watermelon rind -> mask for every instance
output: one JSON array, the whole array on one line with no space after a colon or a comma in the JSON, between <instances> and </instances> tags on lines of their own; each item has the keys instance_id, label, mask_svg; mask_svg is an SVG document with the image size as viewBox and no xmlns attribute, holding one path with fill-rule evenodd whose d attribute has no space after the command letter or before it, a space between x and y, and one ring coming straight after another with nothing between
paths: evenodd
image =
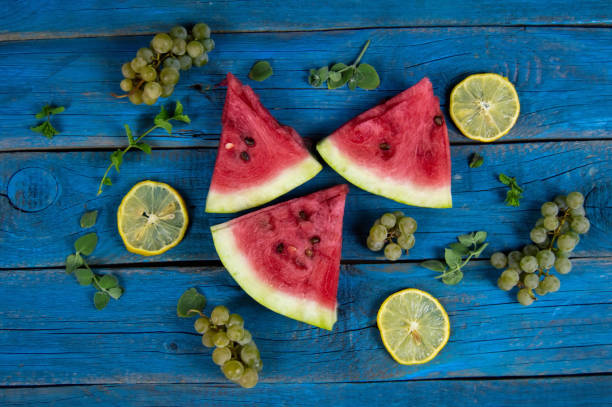
<instances>
[{"instance_id":1,"label":"watermelon rind","mask_svg":"<svg viewBox=\"0 0 612 407\"><path fill-rule=\"evenodd\" d=\"M329 137L318 143L316 148L323 159L337 172L351 183L371 193L383 196L401 203L415 206L437 208L452 208L451 186L431 187L415 184L409 181L400 182L396 179L382 176L357 163L341 151Z\"/></svg>"},{"instance_id":2,"label":"watermelon rind","mask_svg":"<svg viewBox=\"0 0 612 407\"><path fill-rule=\"evenodd\" d=\"M230 221L225 223L213 226L211 228L214 245L222 263L242 289L255 300L262 305L280 314L330 331L337 319L336 309L321 305L315 301L283 292L277 289L262 279L253 268L248 259L240 250L235 240Z\"/></svg>"},{"instance_id":3,"label":"watermelon rind","mask_svg":"<svg viewBox=\"0 0 612 407\"><path fill-rule=\"evenodd\" d=\"M309 155L296 164L285 169L274 177L256 186L228 193L210 190L207 197L205 211L209 213L232 213L259 206L273 200L278 197L301 185L316 176L322 169L322 165L315 159Z\"/></svg>"}]
</instances>

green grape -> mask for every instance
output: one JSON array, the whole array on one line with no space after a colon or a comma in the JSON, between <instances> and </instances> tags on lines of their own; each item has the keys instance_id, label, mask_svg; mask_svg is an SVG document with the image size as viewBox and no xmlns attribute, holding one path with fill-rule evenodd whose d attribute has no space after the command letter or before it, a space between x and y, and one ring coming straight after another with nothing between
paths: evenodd
<instances>
[{"instance_id":1,"label":"green grape","mask_svg":"<svg viewBox=\"0 0 612 407\"><path fill-rule=\"evenodd\" d=\"M380 219L382 225L388 229L390 229L394 227L396 223L396 217L391 213L384 213Z\"/></svg>"},{"instance_id":2,"label":"green grape","mask_svg":"<svg viewBox=\"0 0 612 407\"><path fill-rule=\"evenodd\" d=\"M545 228L543 227L535 227L535 228L531 230L530 235L531 240L536 244L540 244L546 241L547 236L547 232Z\"/></svg>"},{"instance_id":3,"label":"green grape","mask_svg":"<svg viewBox=\"0 0 612 407\"><path fill-rule=\"evenodd\" d=\"M540 249L548 249L551 242L550 238L547 236L544 242L537 244L537 247Z\"/></svg>"},{"instance_id":4,"label":"green grape","mask_svg":"<svg viewBox=\"0 0 612 407\"><path fill-rule=\"evenodd\" d=\"M213 338L213 342L215 346L220 347L225 347L229 345L230 344L230 340L227 335L226 332L222 331L218 331L214 336Z\"/></svg>"},{"instance_id":5,"label":"green grape","mask_svg":"<svg viewBox=\"0 0 612 407\"><path fill-rule=\"evenodd\" d=\"M519 290L517 294L517 298L518 302L522 305L527 306L532 304L534 300L531 293L531 289L523 288Z\"/></svg>"},{"instance_id":6,"label":"green grape","mask_svg":"<svg viewBox=\"0 0 612 407\"><path fill-rule=\"evenodd\" d=\"M532 244L530 244L523 247L522 251L525 256L536 256L539 250L538 247Z\"/></svg>"},{"instance_id":7,"label":"green grape","mask_svg":"<svg viewBox=\"0 0 612 407\"><path fill-rule=\"evenodd\" d=\"M542 225L543 227L544 217L540 217L542 218L539 218L536 222L534 226L534 228L542 227Z\"/></svg>"},{"instance_id":8,"label":"green grape","mask_svg":"<svg viewBox=\"0 0 612 407\"><path fill-rule=\"evenodd\" d=\"M192 58L187 55L183 55L178 58L180 65L180 69L183 70L189 70L192 66Z\"/></svg>"},{"instance_id":9,"label":"green grape","mask_svg":"<svg viewBox=\"0 0 612 407\"><path fill-rule=\"evenodd\" d=\"M416 232L417 228L417 224L416 220L411 217L407 216L402 218L401 218L398 223L399 228L402 234L413 234Z\"/></svg>"},{"instance_id":10,"label":"green grape","mask_svg":"<svg viewBox=\"0 0 612 407\"><path fill-rule=\"evenodd\" d=\"M123 76L128 79L132 79L135 78L136 74L136 72L132 69L131 64L131 62L128 62L123 64L121 69L122 73Z\"/></svg>"},{"instance_id":11,"label":"green grape","mask_svg":"<svg viewBox=\"0 0 612 407\"><path fill-rule=\"evenodd\" d=\"M244 335L244 331L243 327L238 325L233 325L235 326L229 326L226 333L228 338L233 341L239 341Z\"/></svg>"},{"instance_id":12,"label":"green grape","mask_svg":"<svg viewBox=\"0 0 612 407\"><path fill-rule=\"evenodd\" d=\"M158 98L154 98L143 92L142 98L144 103L147 105L153 105L157 102Z\"/></svg>"},{"instance_id":13,"label":"green grape","mask_svg":"<svg viewBox=\"0 0 612 407\"><path fill-rule=\"evenodd\" d=\"M505 291L510 291L515 285L516 284L508 280L505 280L500 277L497 281L497 284L499 288Z\"/></svg>"},{"instance_id":14,"label":"green grape","mask_svg":"<svg viewBox=\"0 0 612 407\"><path fill-rule=\"evenodd\" d=\"M244 372L244 368L243 364L239 361L233 359L226 362L221 368L222 372L223 372L227 379L234 381L238 381L242 376Z\"/></svg>"},{"instance_id":15,"label":"green grape","mask_svg":"<svg viewBox=\"0 0 612 407\"><path fill-rule=\"evenodd\" d=\"M572 230L577 233L580 234L584 234L588 232L590 228L590 223L588 219L584 216L574 216L576 217L572 217L570 225Z\"/></svg>"},{"instance_id":16,"label":"green grape","mask_svg":"<svg viewBox=\"0 0 612 407\"><path fill-rule=\"evenodd\" d=\"M208 62L208 55L205 51L205 53L203 53L197 57L192 59L192 64L197 67L200 67L207 64Z\"/></svg>"},{"instance_id":17,"label":"green grape","mask_svg":"<svg viewBox=\"0 0 612 407\"><path fill-rule=\"evenodd\" d=\"M383 248L385 244L385 240L380 241L374 240L371 234L367 239L366 243L369 250L374 251L374 252L379 251Z\"/></svg>"},{"instance_id":18,"label":"green grape","mask_svg":"<svg viewBox=\"0 0 612 407\"><path fill-rule=\"evenodd\" d=\"M256 346L252 342L242 347L240 351L240 358L245 365L252 367L257 359L260 359L260 355L259 351Z\"/></svg>"},{"instance_id":19,"label":"green grape","mask_svg":"<svg viewBox=\"0 0 612 407\"><path fill-rule=\"evenodd\" d=\"M174 89L174 85L162 85L162 92L161 97L165 97L164 98L168 97L173 93Z\"/></svg>"},{"instance_id":20,"label":"green grape","mask_svg":"<svg viewBox=\"0 0 612 407\"><path fill-rule=\"evenodd\" d=\"M137 56L130 62L130 65L133 71L138 73L139 72L145 67L147 66L147 63L145 59Z\"/></svg>"},{"instance_id":21,"label":"green grape","mask_svg":"<svg viewBox=\"0 0 612 407\"><path fill-rule=\"evenodd\" d=\"M179 56L184 55L186 52L186 46L187 44L185 40L181 38L175 38L173 41L173 45L171 51L173 55Z\"/></svg>"},{"instance_id":22,"label":"green grape","mask_svg":"<svg viewBox=\"0 0 612 407\"><path fill-rule=\"evenodd\" d=\"M544 218L543 226L546 230L551 231L552 231L556 230L559 225L559 219L555 216L548 216Z\"/></svg>"},{"instance_id":23,"label":"green grape","mask_svg":"<svg viewBox=\"0 0 612 407\"><path fill-rule=\"evenodd\" d=\"M543 296L547 294L548 292L543 286L542 282L541 280L539 284L535 289L535 293L538 295Z\"/></svg>"},{"instance_id":24,"label":"green grape","mask_svg":"<svg viewBox=\"0 0 612 407\"><path fill-rule=\"evenodd\" d=\"M559 195L554 198L554 202L558 207L560 210L564 210L568 208L565 195Z\"/></svg>"},{"instance_id":25,"label":"green grape","mask_svg":"<svg viewBox=\"0 0 612 407\"><path fill-rule=\"evenodd\" d=\"M157 100L161 95L162 91L162 89L161 85L157 82L147 82L144 87L143 92L143 97L149 97L149 98Z\"/></svg>"},{"instance_id":26,"label":"green grape","mask_svg":"<svg viewBox=\"0 0 612 407\"><path fill-rule=\"evenodd\" d=\"M555 216L558 214L559 208L556 203L552 202L545 202L541 207L541 213L543 217Z\"/></svg>"},{"instance_id":27,"label":"green grape","mask_svg":"<svg viewBox=\"0 0 612 407\"><path fill-rule=\"evenodd\" d=\"M214 40L210 38L205 38L207 39L202 40L202 43L206 52L210 52L215 48L215 44Z\"/></svg>"},{"instance_id":28,"label":"green grape","mask_svg":"<svg viewBox=\"0 0 612 407\"><path fill-rule=\"evenodd\" d=\"M582 206L584 202L584 196L579 192L572 192L567 195L566 200L567 204L569 208L574 209Z\"/></svg>"},{"instance_id":29,"label":"green grape","mask_svg":"<svg viewBox=\"0 0 612 407\"><path fill-rule=\"evenodd\" d=\"M523 283L525 287L530 289L534 289L538 287L539 281L539 276L536 274L526 274L523 279Z\"/></svg>"},{"instance_id":30,"label":"green grape","mask_svg":"<svg viewBox=\"0 0 612 407\"><path fill-rule=\"evenodd\" d=\"M391 261L395 261L399 259L401 257L402 251L401 247L398 244L394 243L390 243L385 246L384 250L384 254L387 259Z\"/></svg>"},{"instance_id":31,"label":"green grape","mask_svg":"<svg viewBox=\"0 0 612 407\"><path fill-rule=\"evenodd\" d=\"M173 68L169 67L164 67L161 71L159 75L160 80L162 84L169 85L175 85L178 81L180 76L179 71Z\"/></svg>"},{"instance_id":32,"label":"green grape","mask_svg":"<svg viewBox=\"0 0 612 407\"><path fill-rule=\"evenodd\" d=\"M500 278L513 284L514 287L519 280L519 273L517 270L513 269L507 269L501 274Z\"/></svg>"},{"instance_id":33,"label":"green grape","mask_svg":"<svg viewBox=\"0 0 612 407\"><path fill-rule=\"evenodd\" d=\"M397 221L404 216L405 216L403 212L401 211L394 211L393 214L395 217Z\"/></svg>"},{"instance_id":34,"label":"green grape","mask_svg":"<svg viewBox=\"0 0 612 407\"><path fill-rule=\"evenodd\" d=\"M258 380L258 374L256 370L252 368L246 368L244 371L243 375L241 377L238 382L242 388L252 388L257 384Z\"/></svg>"},{"instance_id":35,"label":"green grape","mask_svg":"<svg viewBox=\"0 0 612 407\"><path fill-rule=\"evenodd\" d=\"M201 334L205 333L208 330L210 326L210 322L208 318L204 316L199 318L194 322L194 327L196 331L197 332Z\"/></svg>"},{"instance_id":36,"label":"green grape","mask_svg":"<svg viewBox=\"0 0 612 407\"><path fill-rule=\"evenodd\" d=\"M548 292L555 292L559 290L560 286L560 281L556 276L552 275L549 275L545 277L543 281L544 287Z\"/></svg>"},{"instance_id":37,"label":"green grape","mask_svg":"<svg viewBox=\"0 0 612 407\"><path fill-rule=\"evenodd\" d=\"M137 56L142 58L149 64L153 61L154 57L154 52L149 48L143 48L145 47L141 48L137 51Z\"/></svg>"},{"instance_id":38,"label":"green grape","mask_svg":"<svg viewBox=\"0 0 612 407\"><path fill-rule=\"evenodd\" d=\"M557 272L561 274L567 274L571 271L572 267L572 264L569 258L565 257L558 257L555 261L554 266Z\"/></svg>"},{"instance_id":39,"label":"green grape","mask_svg":"<svg viewBox=\"0 0 612 407\"><path fill-rule=\"evenodd\" d=\"M142 91L138 90L135 90L137 91L134 91L128 95L128 100L129 98L130 102L136 105L139 105L143 103Z\"/></svg>"},{"instance_id":40,"label":"green grape","mask_svg":"<svg viewBox=\"0 0 612 407\"><path fill-rule=\"evenodd\" d=\"M145 82L150 82L154 81L157 77L157 71L151 66L149 65L141 69L140 74L143 80L147 81Z\"/></svg>"},{"instance_id":41,"label":"green grape","mask_svg":"<svg viewBox=\"0 0 612 407\"><path fill-rule=\"evenodd\" d=\"M397 243L402 249L407 250L411 249L415 244L415 239L414 235L410 234L409 235L405 234L401 234L397 239Z\"/></svg>"},{"instance_id":42,"label":"green grape","mask_svg":"<svg viewBox=\"0 0 612 407\"><path fill-rule=\"evenodd\" d=\"M385 226L381 225L374 225L370 230L369 236L371 237L373 241L380 242L384 242L387 237L388 233L387 229Z\"/></svg>"},{"instance_id":43,"label":"green grape","mask_svg":"<svg viewBox=\"0 0 612 407\"><path fill-rule=\"evenodd\" d=\"M580 207L569 209L569 213L572 217L579 216L585 216L586 214L585 208L582 206L578 206Z\"/></svg>"},{"instance_id":44,"label":"green grape","mask_svg":"<svg viewBox=\"0 0 612 407\"><path fill-rule=\"evenodd\" d=\"M202 339L202 343L205 347L210 348L215 346L213 340L214 336L219 332L215 329L209 329L203 334Z\"/></svg>"},{"instance_id":45,"label":"green grape","mask_svg":"<svg viewBox=\"0 0 612 407\"><path fill-rule=\"evenodd\" d=\"M523 256L522 252L518 251L511 251L508 255L508 267L511 268L518 270L520 269L520 262Z\"/></svg>"},{"instance_id":46,"label":"green grape","mask_svg":"<svg viewBox=\"0 0 612 407\"><path fill-rule=\"evenodd\" d=\"M173 40L168 34L164 33L159 33L154 36L151 42L151 46L158 54L162 54L166 53L171 50L173 44Z\"/></svg>"},{"instance_id":47,"label":"green grape","mask_svg":"<svg viewBox=\"0 0 612 407\"><path fill-rule=\"evenodd\" d=\"M563 222L559 231L559 233L565 233L571 230L570 226L570 222L568 221L564 221L566 222Z\"/></svg>"},{"instance_id":48,"label":"green grape","mask_svg":"<svg viewBox=\"0 0 612 407\"><path fill-rule=\"evenodd\" d=\"M242 328L244 325L244 321L242 317L238 314L234 313L229 316L229 318L227 324L228 327L235 326L239 326Z\"/></svg>"},{"instance_id":49,"label":"green grape","mask_svg":"<svg viewBox=\"0 0 612 407\"><path fill-rule=\"evenodd\" d=\"M241 345L245 345L251 342L252 340L252 335L249 330L244 329L243 339L236 341Z\"/></svg>"},{"instance_id":50,"label":"green grape","mask_svg":"<svg viewBox=\"0 0 612 407\"><path fill-rule=\"evenodd\" d=\"M124 78L120 83L120 87L123 91L128 92L132 89L133 85L132 80L127 78Z\"/></svg>"},{"instance_id":51,"label":"green grape","mask_svg":"<svg viewBox=\"0 0 612 407\"><path fill-rule=\"evenodd\" d=\"M229 311L227 307L220 305L222 306L217 306L212 310L210 318L213 324L218 325L225 325L229 320Z\"/></svg>"},{"instance_id":52,"label":"green grape","mask_svg":"<svg viewBox=\"0 0 612 407\"><path fill-rule=\"evenodd\" d=\"M182 26L176 26L171 29L169 35L173 38L186 39L188 34L186 29Z\"/></svg>"},{"instance_id":53,"label":"green grape","mask_svg":"<svg viewBox=\"0 0 612 407\"><path fill-rule=\"evenodd\" d=\"M258 358L251 367L257 370L258 372L262 370L263 368L263 363L261 359L262 358Z\"/></svg>"},{"instance_id":54,"label":"green grape","mask_svg":"<svg viewBox=\"0 0 612 407\"><path fill-rule=\"evenodd\" d=\"M536 257L539 265L541 267L544 269L549 269L553 266L555 261L555 257L554 253L550 250L546 249L548 250L542 250L538 253Z\"/></svg>"},{"instance_id":55,"label":"green grape","mask_svg":"<svg viewBox=\"0 0 612 407\"><path fill-rule=\"evenodd\" d=\"M496 252L491 255L490 262L493 267L497 269L501 269L506 267L507 263L507 258L505 254L501 252Z\"/></svg>"},{"instance_id":56,"label":"green grape","mask_svg":"<svg viewBox=\"0 0 612 407\"><path fill-rule=\"evenodd\" d=\"M557 246L561 251L566 252L571 252L576 246L578 242L576 238L570 233L572 232L568 232L560 235L557 240Z\"/></svg>"},{"instance_id":57,"label":"green grape","mask_svg":"<svg viewBox=\"0 0 612 407\"><path fill-rule=\"evenodd\" d=\"M217 348L213 351L212 356L213 361L216 365L221 366L231 359L232 355L232 353L230 349L226 347L219 347L221 348Z\"/></svg>"},{"instance_id":58,"label":"green grape","mask_svg":"<svg viewBox=\"0 0 612 407\"><path fill-rule=\"evenodd\" d=\"M192 33L193 37L197 40L201 40L206 38L210 38L210 33L211 33L210 29L208 25L204 23L196 23L192 29Z\"/></svg>"},{"instance_id":59,"label":"green grape","mask_svg":"<svg viewBox=\"0 0 612 407\"><path fill-rule=\"evenodd\" d=\"M199 41L190 41L186 46L186 51L189 56L193 58L195 58L199 56L205 52L204 47Z\"/></svg>"},{"instance_id":60,"label":"green grape","mask_svg":"<svg viewBox=\"0 0 612 407\"><path fill-rule=\"evenodd\" d=\"M169 57L164 60L163 65L165 67L169 67L178 70L180 69L180 63L178 59L178 58L173 57Z\"/></svg>"},{"instance_id":61,"label":"green grape","mask_svg":"<svg viewBox=\"0 0 612 407\"><path fill-rule=\"evenodd\" d=\"M527 273L534 273L538 268L538 261L536 257L532 256L524 256L520 261L520 269Z\"/></svg>"}]
</instances>

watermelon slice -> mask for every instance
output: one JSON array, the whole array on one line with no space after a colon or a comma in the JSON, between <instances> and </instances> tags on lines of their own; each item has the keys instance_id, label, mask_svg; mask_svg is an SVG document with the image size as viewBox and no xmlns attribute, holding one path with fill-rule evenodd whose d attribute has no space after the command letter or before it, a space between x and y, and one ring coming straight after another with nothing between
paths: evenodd
<instances>
[{"instance_id":1,"label":"watermelon slice","mask_svg":"<svg viewBox=\"0 0 612 407\"><path fill-rule=\"evenodd\" d=\"M434 96L432 85L428 78L424 78L417 84L384 103L361 114L344 125L317 145L317 149L324 160L347 180L367 191L407 204L426 207L445 208L452 206L451 189L451 172L450 149L445 120L440 108L438 98Z\"/></svg>"},{"instance_id":2,"label":"watermelon slice","mask_svg":"<svg viewBox=\"0 0 612 407\"><path fill-rule=\"evenodd\" d=\"M222 118L222 132L215 165L206 203L206 212L231 213L254 207L270 201L313 178L323 167L311 156L297 132L291 127L281 126L261 103L252 89L244 85L229 72L226 80L227 92Z\"/></svg>"},{"instance_id":3,"label":"watermelon slice","mask_svg":"<svg viewBox=\"0 0 612 407\"><path fill-rule=\"evenodd\" d=\"M330 330L336 321L337 293L342 237L342 222L348 185L340 185L268 207L211 227L214 244L221 261L240 286L259 303L276 312L291 318Z\"/></svg>"}]
</instances>

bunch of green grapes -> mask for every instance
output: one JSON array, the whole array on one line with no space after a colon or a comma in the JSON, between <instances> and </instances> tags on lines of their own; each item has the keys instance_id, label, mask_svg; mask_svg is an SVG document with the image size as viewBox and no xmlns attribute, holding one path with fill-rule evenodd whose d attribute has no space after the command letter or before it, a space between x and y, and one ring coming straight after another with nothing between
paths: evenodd
<instances>
[{"instance_id":1,"label":"bunch of green grapes","mask_svg":"<svg viewBox=\"0 0 612 407\"><path fill-rule=\"evenodd\" d=\"M552 273L553 269L560 274L568 274L573 267L569 256L580 241L580 235L587 233L590 228L590 221L585 217L584 196L579 192L572 192L565 196L557 196L553 202L545 202L541 207L542 216L536 223L530 233L530 237L533 243L523 247L522 251L512 251L507 255L498 251L492 255L490 260L493 267L504 270L498 280L498 287L503 290L508 291L516 286L520 287L516 297L521 305L531 305L536 298L534 293L541 296L558 291L560 287L560 279Z\"/></svg>"},{"instance_id":2,"label":"bunch of green grapes","mask_svg":"<svg viewBox=\"0 0 612 407\"><path fill-rule=\"evenodd\" d=\"M400 210L392 213L386 213L376 220L369 233L367 240L367 247L373 251L381 251L384 247L384 254L387 259L391 261L396 261L402 256L402 249L405 250L407 255L415 243L415 238L414 234L417 228L417 221L411 217L405 216Z\"/></svg>"},{"instance_id":3,"label":"bunch of green grapes","mask_svg":"<svg viewBox=\"0 0 612 407\"><path fill-rule=\"evenodd\" d=\"M140 48L132 60L123 64L121 70L124 77L120 84L121 89L126 92L129 99L132 103L138 105L142 103L152 105L161 97L168 97L172 94L180 76L179 71L189 70L192 66L201 67L208 62L208 52L212 51L215 45L214 40L210 38L210 29L206 23L198 23L192 27L190 34L184 26L177 26L171 29L169 33L160 33L156 34L147 48Z\"/></svg>"},{"instance_id":4,"label":"bunch of green grapes","mask_svg":"<svg viewBox=\"0 0 612 407\"><path fill-rule=\"evenodd\" d=\"M219 366L226 378L241 385L245 388L252 388L258 383L258 372L262 370L263 366L259 351L253 340L250 332L244 328L243 318L237 314L231 314L226 306L218 306L213 309L209 318L203 315L195 321L194 326L196 331L202 335L202 344L209 348L215 347L212 356L213 362Z\"/></svg>"}]
</instances>

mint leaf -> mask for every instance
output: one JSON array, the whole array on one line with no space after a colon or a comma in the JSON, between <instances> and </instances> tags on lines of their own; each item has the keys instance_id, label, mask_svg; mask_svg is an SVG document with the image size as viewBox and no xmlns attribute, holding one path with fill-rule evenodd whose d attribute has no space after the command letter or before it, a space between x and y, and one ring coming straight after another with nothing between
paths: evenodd
<instances>
[{"instance_id":1,"label":"mint leaf","mask_svg":"<svg viewBox=\"0 0 612 407\"><path fill-rule=\"evenodd\" d=\"M110 300L110 296L106 293L99 291L95 293L94 298L94 304L97 310L101 310L105 308Z\"/></svg>"},{"instance_id":2,"label":"mint leaf","mask_svg":"<svg viewBox=\"0 0 612 407\"><path fill-rule=\"evenodd\" d=\"M155 123L155 125L162 128L166 130L169 135L171 135L172 131L172 125L169 121L161 120L157 120L156 118Z\"/></svg>"},{"instance_id":3,"label":"mint leaf","mask_svg":"<svg viewBox=\"0 0 612 407\"><path fill-rule=\"evenodd\" d=\"M112 181L107 177L103 177L102 181L100 182L104 185L110 186L112 185Z\"/></svg>"},{"instance_id":4,"label":"mint leaf","mask_svg":"<svg viewBox=\"0 0 612 407\"><path fill-rule=\"evenodd\" d=\"M177 315L180 317L190 317L195 315L195 313L189 310L197 310L201 311L205 307L206 303L206 298L201 294L194 288L190 288L182 294L178 301L177 308Z\"/></svg>"},{"instance_id":5,"label":"mint leaf","mask_svg":"<svg viewBox=\"0 0 612 407\"><path fill-rule=\"evenodd\" d=\"M128 124L124 124L124 126L128 140L130 145L132 145L134 144L134 140L132 132Z\"/></svg>"},{"instance_id":6,"label":"mint leaf","mask_svg":"<svg viewBox=\"0 0 612 407\"><path fill-rule=\"evenodd\" d=\"M423 267L433 271L440 272L444 272L446 269L445 265L441 262L437 260L428 260L423 262L419 264Z\"/></svg>"},{"instance_id":7,"label":"mint leaf","mask_svg":"<svg viewBox=\"0 0 612 407\"><path fill-rule=\"evenodd\" d=\"M156 115L154 119L154 123L157 124L158 121L166 121L170 118L169 114L163 105L161 105L160 108L160 112ZM181 106L179 101L177 107L178 108L180 104L181 111L177 113L179 114L183 113L182 112L182 104ZM176 107L175 109L175 114L176 112Z\"/></svg>"},{"instance_id":8,"label":"mint leaf","mask_svg":"<svg viewBox=\"0 0 612 407\"><path fill-rule=\"evenodd\" d=\"M52 115L58 114L63 112L65 111L65 107L61 106L53 108L51 108L49 109L49 113Z\"/></svg>"},{"instance_id":9,"label":"mint leaf","mask_svg":"<svg viewBox=\"0 0 612 407\"><path fill-rule=\"evenodd\" d=\"M506 175L502 173L500 173L498 177L500 182L506 185L510 185L510 184L512 181L512 179Z\"/></svg>"},{"instance_id":10,"label":"mint leaf","mask_svg":"<svg viewBox=\"0 0 612 407\"><path fill-rule=\"evenodd\" d=\"M123 161L123 157L124 153L122 150L117 150L112 153L110 158L112 164L115 168L117 172L120 172L120 167Z\"/></svg>"},{"instance_id":11,"label":"mint leaf","mask_svg":"<svg viewBox=\"0 0 612 407\"><path fill-rule=\"evenodd\" d=\"M469 248L462 244L460 243L456 242L450 244L450 248L451 248L453 252L462 257L465 256L470 252Z\"/></svg>"},{"instance_id":12,"label":"mint leaf","mask_svg":"<svg viewBox=\"0 0 612 407\"><path fill-rule=\"evenodd\" d=\"M92 254L98 242L98 238L96 233L89 233L89 234L82 236L74 243L74 247L77 252L84 255L88 256Z\"/></svg>"},{"instance_id":13,"label":"mint leaf","mask_svg":"<svg viewBox=\"0 0 612 407\"><path fill-rule=\"evenodd\" d=\"M257 61L252 67L248 75L250 79L260 82L265 80L269 78L269 77L273 75L273 70L269 62L265 61Z\"/></svg>"},{"instance_id":14,"label":"mint leaf","mask_svg":"<svg viewBox=\"0 0 612 407\"><path fill-rule=\"evenodd\" d=\"M357 81L356 85L362 89L371 90L376 89L380 84L380 79L374 67L368 64L364 63L357 66L356 73Z\"/></svg>"},{"instance_id":15,"label":"mint leaf","mask_svg":"<svg viewBox=\"0 0 612 407\"><path fill-rule=\"evenodd\" d=\"M486 240L487 236L487 232L483 231L478 231L473 235L474 237L474 242L476 245L482 243Z\"/></svg>"},{"instance_id":16,"label":"mint leaf","mask_svg":"<svg viewBox=\"0 0 612 407\"><path fill-rule=\"evenodd\" d=\"M113 275L109 274L105 274L107 275L103 275L99 280L98 283L101 288L106 289L114 288L118 286L118 282L117 278Z\"/></svg>"},{"instance_id":17,"label":"mint leaf","mask_svg":"<svg viewBox=\"0 0 612 407\"><path fill-rule=\"evenodd\" d=\"M327 81L328 89L335 89L340 87L347 83L349 79L353 76L355 67L349 67L342 63L337 63L332 66L329 72L329 77Z\"/></svg>"},{"instance_id":18,"label":"mint leaf","mask_svg":"<svg viewBox=\"0 0 612 407\"><path fill-rule=\"evenodd\" d=\"M75 271L75 275L80 285L85 286L90 285L92 282L93 278L93 274L91 270L87 268L79 268Z\"/></svg>"},{"instance_id":19,"label":"mint leaf","mask_svg":"<svg viewBox=\"0 0 612 407\"><path fill-rule=\"evenodd\" d=\"M48 105L44 105L39 112L35 114L35 116L37 119L41 119L46 117L50 115L50 113L51 107Z\"/></svg>"},{"instance_id":20,"label":"mint leaf","mask_svg":"<svg viewBox=\"0 0 612 407\"><path fill-rule=\"evenodd\" d=\"M66 109L62 106L53 108L49 105L44 105L40 112L36 113L35 116L37 119L41 119L46 118L44 122L36 126L29 128L33 131L42 134L49 139L60 133L50 124L50 116L62 112Z\"/></svg>"},{"instance_id":21,"label":"mint leaf","mask_svg":"<svg viewBox=\"0 0 612 407\"><path fill-rule=\"evenodd\" d=\"M180 101L176 101L174 112L174 116L181 115L183 114L183 106Z\"/></svg>"},{"instance_id":22,"label":"mint leaf","mask_svg":"<svg viewBox=\"0 0 612 407\"><path fill-rule=\"evenodd\" d=\"M133 144L133 148L134 147L146 153L147 154L151 154L152 150L151 146L148 144L144 142L140 142Z\"/></svg>"},{"instance_id":23,"label":"mint leaf","mask_svg":"<svg viewBox=\"0 0 612 407\"><path fill-rule=\"evenodd\" d=\"M460 243L467 247L469 247L476 243L474 241L474 236L471 234L463 234L465 235L461 235L456 239L458 239Z\"/></svg>"},{"instance_id":24,"label":"mint leaf","mask_svg":"<svg viewBox=\"0 0 612 407\"><path fill-rule=\"evenodd\" d=\"M470 168L476 168L480 167L483 163L484 162L484 158L480 155L477 153L473 153L470 160L469 165Z\"/></svg>"},{"instance_id":25,"label":"mint leaf","mask_svg":"<svg viewBox=\"0 0 612 407\"><path fill-rule=\"evenodd\" d=\"M95 211L90 211L83 214L80 220L80 224L81 228L88 228L92 227L96 224L98 212L97 210L93 210Z\"/></svg>"},{"instance_id":26,"label":"mint leaf","mask_svg":"<svg viewBox=\"0 0 612 407\"><path fill-rule=\"evenodd\" d=\"M477 250L473 251L472 253L475 257L479 257L487 246L490 244L488 243L484 243L484 244L480 246Z\"/></svg>"},{"instance_id":27,"label":"mint leaf","mask_svg":"<svg viewBox=\"0 0 612 407\"><path fill-rule=\"evenodd\" d=\"M75 270L83 265L83 260L81 256L77 253L78 254L71 254L67 256L66 261L66 273L70 274L74 272Z\"/></svg>"},{"instance_id":28,"label":"mint leaf","mask_svg":"<svg viewBox=\"0 0 612 407\"><path fill-rule=\"evenodd\" d=\"M454 269L460 266L462 262L462 260L461 256L456 253L451 249L447 248L445 248L445 253L444 257L447 264L450 269Z\"/></svg>"},{"instance_id":29,"label":"mint leaf","mask_svg":"<svg viewBox=\"0 0 612 407\"><path fill-rule=\"evenodd\" d=\"M35 132L41 133L42 134L49 139L51 139L56 135L60 133L53 127L49 121L46 121L41 124L35 127L31 127L30 129Z\"/></svg>"},{"instance_id":30,"label":"mint leaf","mask_svg":"<svg viewBox=\"0 0 612 407\"><path fill-rule=\"evenodd\" d=\"M114 299L118 299L122 296L123 292L123 289L120 287L114 287L109 289L108 290L108 294Z\"/></svg>"},{"instance_id":31,"label":"mint leaf","mask_svg":"<svg viewBox=\"0 0 612 407\"><path fill-rule=\"evenodd\" d=\"M504 184L510 186L510 190L507 192L505 202L506 206L511 206L518 207L520 204L520 200L522 196L523 189L518 185L514 177L509 177L504 174L499 174L499 180Z\"/></svg>"},{"instance_id":32,"label":"mint leaf","mask_svg":"<svg viewBox=\"0 0 612 407\"><path fill-rule=\"evenodd\" d=\"M463 275L462 271L458 270L454 270L447 273L445 273L442 277L442 282L447 285L455 285L459 283L462 279Z\"/></svg>"}]
</instances>

